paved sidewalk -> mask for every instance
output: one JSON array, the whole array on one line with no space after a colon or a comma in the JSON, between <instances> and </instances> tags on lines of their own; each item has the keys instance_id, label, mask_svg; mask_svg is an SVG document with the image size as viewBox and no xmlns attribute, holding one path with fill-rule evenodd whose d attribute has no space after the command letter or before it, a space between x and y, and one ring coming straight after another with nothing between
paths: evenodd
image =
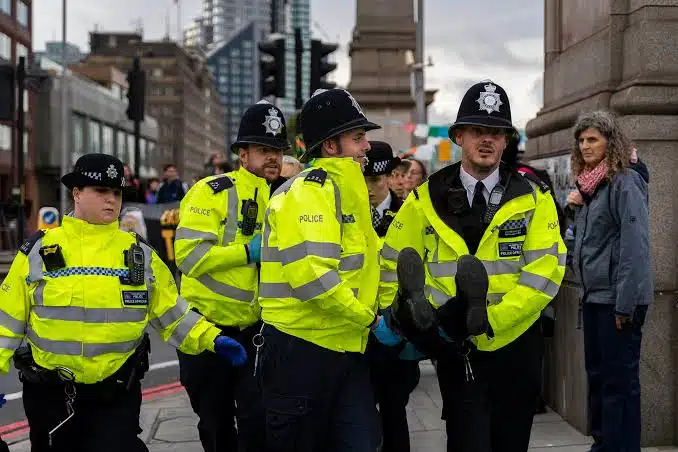
<instances>
[{"instance_id":1,"label":"paved sidewalk","mask_svg":"<svg viewBox=\"0 0 678 452\"><path fill-rule=\"evenodd\" d=\"M196 427L197 419L191 408L186 393L182 393L148 401L142 406L141 419L144 432L141 436L148 445L151 452L171 451L192 452L203 452L198 439ZM408 407L410 423L412 448L412 452L440 452L446 450L444 424L440 419L441 399L433 367L429 362L422 363L422 377L419 386L413 394ZM561 419L555 412L536 416L532 434L530 451L553 452L587 452L591 442L590 438L583 436ZM11 452L30 452L30 446L25 439L10 446ZM662 448L646 448L644 452L660 451L667 452L671 451L678 452L678 449Z\"/></svg>"}]
</instances>

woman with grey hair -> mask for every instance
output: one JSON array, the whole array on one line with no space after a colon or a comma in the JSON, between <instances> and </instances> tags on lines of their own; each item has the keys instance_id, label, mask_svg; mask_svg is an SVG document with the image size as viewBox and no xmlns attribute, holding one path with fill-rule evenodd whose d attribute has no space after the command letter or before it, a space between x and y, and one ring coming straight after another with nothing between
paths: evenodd
<instances>
[{"instance_id":1,"label":"woman with grey hair","mask_svg":"<svg viewBox=\"0 0 678 452\"><path fill-rule=\"evenodd\" d=\"M577 191L570 194L568 201L575 209L574 267L581 283L581 311L584 329L585 363L588 380L588 411L591 430L594 441L590 451L640 451L640 398L639 359L643 326L648 307L653 298L653 284L650 260L648 217L648 193L647 182L638 172L630 169L629 165L634 149L631 142L621 129L613 115L605 111L597 111L581 115L575 126L574 134L575 142L571 157L572 174L576 181Z\"/></svg>"}]
</instances>

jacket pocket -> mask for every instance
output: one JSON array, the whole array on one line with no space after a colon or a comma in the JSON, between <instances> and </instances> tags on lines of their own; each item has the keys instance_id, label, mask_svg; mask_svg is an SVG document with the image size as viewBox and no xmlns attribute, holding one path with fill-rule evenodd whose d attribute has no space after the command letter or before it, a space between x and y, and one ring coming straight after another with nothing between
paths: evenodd
<instances>
[{"instance_id":1,"label":"jacket pocket","mask_svg":"<svg viewBox=\"0 0 678 452\"><path fill-rule=\"evenodd\" d=\"M590 256L594 256L584 263L582 270L582 277L585 283L585 287L587 291L608 290L612 287L611 282L611 266L612 252L611 247L606 246L596 251L592 250Z\"/></svg>"},{"instance_id":2,"label":"jacket pocket","mask_svg":"<svg viewBox=\"0 0 678 452\"><path fill-rule=\"evenodd\" d=\"M70 285L57 281L49 281L48 279L42 288L39 286L34 290L33 294L34 304L55 307L67 307L73 305L73 289Z\"/></svg>"}]
</instances>

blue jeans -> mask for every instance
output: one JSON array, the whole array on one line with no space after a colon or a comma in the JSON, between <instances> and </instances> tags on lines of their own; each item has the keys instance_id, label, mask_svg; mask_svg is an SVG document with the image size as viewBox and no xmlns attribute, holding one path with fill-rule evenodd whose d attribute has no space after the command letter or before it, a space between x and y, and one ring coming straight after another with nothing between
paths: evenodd
<instances>
[{"instance_id":1,"label":"blue jeans","mask_svg":"<svg viewBox=\"0 0 678 452\"><path fill-rule=\"evenodd\" d=\"M642 329L647 313L647 306L636 307L631 323L619 331L615 324L614 305L584 303L583 308L584 341L585 349L585 364L588 380L588 414L591 433L595 442L590 452L640 452L640 393L639 364L642 334Z\"/></svg>"}]
</instances>

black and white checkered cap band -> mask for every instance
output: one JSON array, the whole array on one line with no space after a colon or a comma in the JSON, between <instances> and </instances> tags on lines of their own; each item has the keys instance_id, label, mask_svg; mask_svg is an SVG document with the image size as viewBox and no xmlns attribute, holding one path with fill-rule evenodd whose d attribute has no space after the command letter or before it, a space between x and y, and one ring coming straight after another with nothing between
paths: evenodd
<instances>
[{"instance_id":1,"label":"black and white checkered cap band","mask_svg":"<svg viewBox=\"0 0 678 452\"><path fill-rule=\"evenodd\" d=\"M380 161L375 161L373 167L373 172L376 173L383 173L387 172L388 167L390 163L390 160L384 160Z\"/></svg>"}]
</instances>

